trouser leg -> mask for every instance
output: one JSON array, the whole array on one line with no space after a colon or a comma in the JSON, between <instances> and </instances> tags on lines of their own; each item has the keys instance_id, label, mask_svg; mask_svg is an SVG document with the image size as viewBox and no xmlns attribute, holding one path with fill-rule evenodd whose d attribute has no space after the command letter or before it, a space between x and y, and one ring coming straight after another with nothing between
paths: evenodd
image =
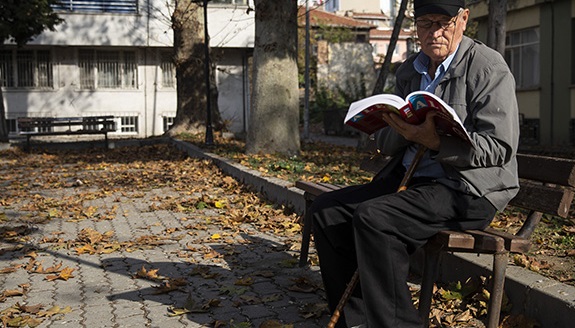
<instances>
[{"instance_id":1,"label":"trouser leg","mask_svg":"<svg viewBox=\"0 0 575 328\"><path fill-rule=\"evenodd\" d=\"M327 193L317 198L307 214L312 216L315 246L319 256L321 272L330 310L333 313L346 287L357 267L357 263L352 220L355 209L358 205L368 200L396 190L400 181L400 177L390 177L384 182L378 181L365 185L348 187L334 192ZM356 325L364 323L363 304L361 297L361 289L358 284L347 304L339 321L337 327L343 327Z\"/></svg>"},{"instance_id":2,"label":"trouser leg","mask_svg":"<svg viewBox=\"0 0 575 328\"><path fill-rule=\"evenodd\" d=\"M403 192L391 194L373 199L363 203L355 209L353 221L358 264L368 327L384 328L388 327L401 328L421 327L422 323L411 299L411 295L406 283L409 270L409 255L422 245L432 236L439 231L449 229L468 228L483 228L492 218L496 210L485 200L461 194L439 184L427 184L411 188ZM456 221L455 219L465 217L465 221Z\"/></svg>"}]
</instances>

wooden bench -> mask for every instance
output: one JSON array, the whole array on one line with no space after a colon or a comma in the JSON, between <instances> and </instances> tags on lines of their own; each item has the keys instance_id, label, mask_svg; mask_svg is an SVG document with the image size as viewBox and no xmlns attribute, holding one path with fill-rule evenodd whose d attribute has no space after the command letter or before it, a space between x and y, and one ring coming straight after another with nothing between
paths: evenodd
<instances>
[{"instance_id":1,"label":"wooden bench","mask_svg":"<svg viewBox=\"0 0 575 328\"><path fill-rule=\"evenodd\" d=\"M30 141L31 137L40 136L69 135L84 135L103 134L105 137L106 146L108 149L108 133L116 131L114 116L90 116L88 117L21 117L17 119L18 127L20 135L25 135L27 139L26 147L30 150Z\"/></svg>"},{"instance_id":2,"label":"wooden bench","mask_svg":"<svg viewBox=\"0 0 575 328\"><path fill-rule=\"evenodd\" d=\"M419 313L428 327L429 319L434 284L437 279L441 252L462 252L493 255L493 272L490 301L488 308L487 328L498 328L502 300L504 289L505 273L510 253L526 253L531 247L530 237L543 215L559 216L565 218L569 215L570 207L574 196L575 176L575 160L557 158L523 154L517 155L521 189L517 196L510 202L510 206L528 210L528 216L517 233L513 234L503 232L490 228L481 231L477 230L465 231L444 231L431 238L424 247L425 256L419 304ZM295 186L303 190L307 209L319 194L341 188L340 186L329 184L298 181ZM303 222L303 232L300 256L300 266L307 266L311 229L311 222ZM382 166L368 162L368 170L372 171Z\"/></svg>"}]
</instances>

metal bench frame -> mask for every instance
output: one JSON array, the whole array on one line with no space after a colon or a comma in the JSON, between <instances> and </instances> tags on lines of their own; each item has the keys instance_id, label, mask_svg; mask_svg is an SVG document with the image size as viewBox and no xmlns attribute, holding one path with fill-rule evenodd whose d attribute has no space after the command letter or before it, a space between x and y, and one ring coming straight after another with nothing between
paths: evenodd
<instances>
[{"instance_id":1,"label":"metal bench frame","mask_svg":"<svg viewBox=\"0 0 575 328\"><path fill-rule=\"evenodd\" d=\"M493 255L493 271L491 293L488 309L487 328L498 328L504 290L505 274L510 253L527 253L531 246L530 237L543 215L557 216L565 218L569 215L569 210L574 197L575 177L575 160L523 154L517 155L521 189L509 205L530 211L520 230L515 234L506 233L490 228L484 230L454 231L443 231L434 236L424 245L425 259L419 303L419 313L428 328L434 282L437 281L442 252L461 252ZM307 209L319 194L341 188L341 186L329 184L298 181L295 186L303 190ZM311 222L304 216L302 241L299 266L307 266L310 239L312 231ZM361 166L375 173L381 166L381 162L368 161Z\"/></svg>"},{"instance_id":2,"label":"metal bench frame","mask_svg":"<svg viewBox=\"0 0 575 328\"><path fill-rule=\"evenodd\" d=\"M42 136L69 135L86 135L103 134L105 137L106 148L109 148L108 133L116 131L116 124L113 116L89 116L87 117L21 117L17 119L18 124L19 134L26 136L27 140L26 147L30 150L30 141L31 137ZM68 128L65 130L54 130L54 128Z\"/></svg>"}]
</instances>

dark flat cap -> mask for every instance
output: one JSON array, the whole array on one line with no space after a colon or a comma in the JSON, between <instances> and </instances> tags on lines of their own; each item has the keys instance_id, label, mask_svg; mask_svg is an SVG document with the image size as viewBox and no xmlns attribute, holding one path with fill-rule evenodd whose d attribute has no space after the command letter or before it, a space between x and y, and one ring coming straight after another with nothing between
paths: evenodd
<instances>
[{"instance_id":1,"label":"dark flat cap","mask_svg":"<svg viewBox=\"0 0 575 328\"><path fill-rule=\"evenodd\" d=\"M460 8L464 8L465 4L465 0L441 0L437 1L425 0L414 0L414 13L416 18L428 14L439 14L446 15L452 17L456 16Z\"/></svg>"}]
</instances>

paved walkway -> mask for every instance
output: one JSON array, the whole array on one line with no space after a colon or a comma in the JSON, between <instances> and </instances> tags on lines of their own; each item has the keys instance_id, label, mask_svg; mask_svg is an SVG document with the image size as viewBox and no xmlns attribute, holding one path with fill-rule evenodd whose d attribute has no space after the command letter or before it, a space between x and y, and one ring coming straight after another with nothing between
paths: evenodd
<instances>
[{"instance_id":1,"label":"paved walkway","mask_svg":"<svg viewBox=\"0 0 575 328\"><path fill-rule=\"evenodd\" d=\"M61 163L61 159L21 153L10 157L0 152L0 236L0 317L4 320L40 320L40 327L289 327L321 327L328 321L317 267L302 269L296 266L299 235L274 232L275 227L264 223L279 214L253 196L238 196L246 191L229 181L225 182L216 168L201 160L187 159L180 166L172 167L161 161L163 154L137 162L132 159L123 164L121 158L90 163ZM146 181L157 175L159 180L166 180L166 176L186 174L187 166L191 175L208 177L155 187ZM253 216L253 223L216 222L231 214L241 216ZM125 168L135 171L136 175L124 173ZM228 205L220 206L213 202L221 201ZM35 305L42 305L39 313Z\"/></svg>"}]
</instances>

